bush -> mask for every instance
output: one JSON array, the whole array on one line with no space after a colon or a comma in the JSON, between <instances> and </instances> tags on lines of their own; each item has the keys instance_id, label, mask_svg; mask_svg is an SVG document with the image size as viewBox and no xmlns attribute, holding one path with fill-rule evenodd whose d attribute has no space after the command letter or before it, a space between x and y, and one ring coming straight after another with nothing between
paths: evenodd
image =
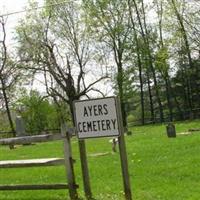
<instances>
[{"instance_id":1,"label":"bush","mask_svg":"<svg viewBox=\"0 0 200 200\"><path fill-rule=\"evenodd\" d=\"M47 129L58 129L60 126L61 117L61 113L59 113L59 110L55 104L50 102L48 99L44 99L40 94L38 91L31 91L29 95L28 94L24 94L18 101L18 106L19 104L21 108L20 110L20 114L23 119L25 123L26 129L26 131L32 134L39 133ZM64 114L67 115L67 108L63 109L59 109L63 112L64 109Z\"/></svg>"}]
</instances>

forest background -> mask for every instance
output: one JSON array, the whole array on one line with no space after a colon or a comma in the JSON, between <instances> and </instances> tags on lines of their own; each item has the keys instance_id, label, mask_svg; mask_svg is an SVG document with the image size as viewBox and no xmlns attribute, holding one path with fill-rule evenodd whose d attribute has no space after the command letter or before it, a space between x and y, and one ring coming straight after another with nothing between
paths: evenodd
<instances>
[{"instance_id":1,"label":"forest background","mask_svg":"<svg viewBox=\"0 0 200 200\"><path fill-rule=\"evenodd\" d=\"M127 123L142 124L173 121L200 118L200 37L200 20L199 1L175 0L156 0L152 1L138 0L87 0L77 1L45 0L43 6L32 0L23 12L24 14L17 23L12 40L14 44L10 45L10 41L7 26L7 21L19 13L0 14L0 87L1 131L10 131L15 135L14 119L18 115L22 116L26 124L27 131L31 133L40 133L47 129L55 129L59 127L60 121L65 120L72 124L70 112L73 113L72 102L78 99L102 97L116 95L120 97L124 127ZM36 90L32 87L37 78L40 84ZM46 91L41 93L39 87L44 87Z\"/></svg>"}]
</instances>

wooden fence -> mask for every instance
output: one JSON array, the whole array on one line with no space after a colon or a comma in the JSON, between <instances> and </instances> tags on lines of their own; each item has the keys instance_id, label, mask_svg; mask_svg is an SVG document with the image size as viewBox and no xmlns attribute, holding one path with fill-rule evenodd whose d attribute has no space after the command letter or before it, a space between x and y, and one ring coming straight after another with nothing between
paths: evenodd
<instances>
[{"instance_id":1,"label":"wooden fence","mask_svg":"<svg viewBox=\"0 0 200 200\"><path fill-rule=\"evenodd\" d=\"M72 159L71 150L71 146L70 139L73 134L71 134L75 131L72 129L67 129L66 124L62 124L61 129L61 133L55 134L50 134L30 136L24 136L13 138L8 138L0 139L0 145L20 145L33 143L37 143L53 141L58 140L63 140L64 144L64 158L50 158L34 159L24 160L0 161L0 168L10 168L33 167L43 167L50 166L65 165L66 171L67 180L66 183L43 184L37 185L30 184L28 185L23 184L19 185L12 185L14 184L6 185L0 185L0 190L48 190L69 189L69 194L71 199L78 199L78 195L76 189L77 191L78 186L75 181L73 165L74 160Z\"/></svg>"}]
</instances>

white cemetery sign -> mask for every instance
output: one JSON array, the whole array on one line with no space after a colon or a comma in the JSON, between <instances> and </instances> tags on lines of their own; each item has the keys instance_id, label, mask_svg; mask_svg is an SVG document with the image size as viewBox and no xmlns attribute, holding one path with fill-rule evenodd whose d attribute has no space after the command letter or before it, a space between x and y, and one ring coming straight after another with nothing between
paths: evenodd
<instances>
[{"instance_id":1,"label":"white cemetery sign","mask_svg":"<svg viewBox=\"0 0 200 200\"><path fill-rule=\"evenodd\" d=\"M117 99L114 97L106 97L108 98L94 99L92 100L74 101L74 113L75 123L77 134L79 139L91 138L106 137L114 136L118 136L120 135L119 124L118 120L119 120L118 114Z\"/></svg>"}]
</instances>

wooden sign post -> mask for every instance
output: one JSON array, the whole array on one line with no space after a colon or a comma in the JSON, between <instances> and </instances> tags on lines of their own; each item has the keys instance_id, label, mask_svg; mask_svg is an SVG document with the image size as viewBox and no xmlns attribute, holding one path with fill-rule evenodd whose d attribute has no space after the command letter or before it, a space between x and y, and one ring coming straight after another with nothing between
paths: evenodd
<instances>
[{"instance_id":1,"label":"wooden sign post","mask_svg":"<svg viewBox=\"0 0 200 200\"><path fill-rule=\"evenodd\" d=\"M113 97L103 98L90 100L78 101L74 101L74 116L77 135L80 141L84 139L90 138L109 137L118 137L119 143L119 147L121 162L122 173L123 177L124 189L125 196L127 200L132 200L131 191L129 177L128 169L128 165L126 151L122 121L121 111L119 102L117 98Z\"/></svg>"},{"instance_id":2,"label":"wooden sign post","mask_svg":"<svg viewBox=\"0 0 200 200\"><path fill-rule=\"evenodd\" d=\"M85 195L87 199L92 199L92 195L90 183L88 168L87 159L86 152L85 141L81 140L79 140L79 149L81 156L80 155L81 162L81 166L83 177L83 182Z\"/></svg>"},{"instance_id":3,"label":"wooden sign post","mask_svg":"<svg viewBox=\"0 0 200 200\"><path fill-rule=\"evenodd\" d=\"M122 175L123 177L124 191L126 199L127 200L132 200L131 190L130 183L128 167L128 163L126 149L125 141L124 136L123 120L122 119L121 108L119 99L117 99L117 107L118 111L117 111L120 124L119 129L121 133L118 139L119 141L119 150L121 163Z\"/></svg>"}]
</instances>

